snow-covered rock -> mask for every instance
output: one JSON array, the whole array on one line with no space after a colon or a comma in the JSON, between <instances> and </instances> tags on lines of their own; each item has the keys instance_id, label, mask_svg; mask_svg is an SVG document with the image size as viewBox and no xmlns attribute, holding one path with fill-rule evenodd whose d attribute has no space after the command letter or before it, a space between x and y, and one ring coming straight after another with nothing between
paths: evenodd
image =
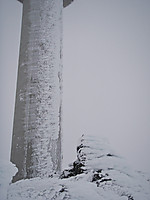
<instances>
[{"instance_id":1,"label":"snow-covered rock","mask_svg":"<svg viewBox=\"0 0 150 200\"><path fill-rule=\"evenodd\" d=\"M65 178L76 175L75 179L79 179L79 176L82 180L96 184L100 191L103 190L107 194L111 193L111 200L113 195L118 196L113 199L122 199L134 200L132 199L141 200L146 200L150 199L150 180L148 175L141 172L135 171L127 165L125 161L122 157L117 155L109 146L108 140L102 138L91 136L86 136L82 135L79 144L77 148L77 160L73 163L72 168L64 171L61 177ZM109 200L109 197L105 198ZM81 175L76 176L80 173Z\"/></svg>"},{"instance_id":2,"label":"snow-covered rock","mask_svg":"<svg viewBox=\"0 0 150 200\"><path fill-rule=\"evenodd\" d=\"M69 169L64 170L60 178L56 176L58 175L53 175L53 177L47 178L36 178L19 181L10 185L8 189L8 194L7 199L10 200L55 200L62 200L66 199L77 200L140 200L150 200L150 180L149 175L144 173L135 171L128 167L124 159L116 154L110 149L108 144L105 140L98 137L88 136L83 135L80 140L79 144L77 148L77 160L71 165Z\"/></svg>"}]
</instances>

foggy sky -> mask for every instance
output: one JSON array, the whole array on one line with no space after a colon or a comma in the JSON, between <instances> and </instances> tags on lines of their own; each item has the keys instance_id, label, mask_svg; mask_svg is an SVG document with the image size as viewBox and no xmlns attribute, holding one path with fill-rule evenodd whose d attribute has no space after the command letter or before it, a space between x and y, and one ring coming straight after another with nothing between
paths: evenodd
<instances>
[{"instance_id":1,"label":"foggy sky","mask_svg":"<svg viewBox=\"0 0 150 200\"><path fill-rule=\"evenodd\" d=\"M150 149L150 82L150 11L150 0L76 0L70 6L64 9L64 28L63 33L64 40L63 49L64 59L63 63L64 67L63 76L63 135L64 162L64 166L75 159L75 151L78 139L83 133L97 135L108 138L111 145L116 151L123 156L137 169L150 172L150 159L149 155ZM18 58L21 23L21 4L15 0L1 0L0 5L0 75L0 93L1 97L0 104L0 158L4 158L9 159L10 144L12 131L14 105Z\"/></svg>"}]
</instances>

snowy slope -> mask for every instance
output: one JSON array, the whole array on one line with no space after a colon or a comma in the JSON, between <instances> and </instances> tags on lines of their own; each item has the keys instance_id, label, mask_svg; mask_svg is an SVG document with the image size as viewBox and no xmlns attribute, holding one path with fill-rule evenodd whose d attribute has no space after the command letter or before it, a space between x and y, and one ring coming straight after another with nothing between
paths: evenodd
<instances>
[{"instance_id":1,"label":"snowy slope","mask_svg":"<svg viewBox=\"0 0 150 200\"><path fill-rule=\"evenodd\" d=\"M80 140L79 144L77 148L77 160L67 169L62 173L61 178L54 175L53 177L47 178L37 178L19 181L10 185L8 188L8 193L7 200L14 200L52 200L56 199L57 200L69 199L74 200L109 200L150 200L150 176L141 172L137 172L133 170L126 166L124 159L117 155L110 149L108 144L106 140L94 137L88 136L82 136Z\"/></svg>"}]
</instances>

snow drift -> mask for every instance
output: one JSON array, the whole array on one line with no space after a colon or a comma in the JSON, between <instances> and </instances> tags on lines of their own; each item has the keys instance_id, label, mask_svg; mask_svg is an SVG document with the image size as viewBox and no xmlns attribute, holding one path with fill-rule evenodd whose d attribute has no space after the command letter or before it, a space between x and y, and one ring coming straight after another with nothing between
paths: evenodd
<instances>
[{"instance_id":1,"label":"snow drift","mask_svg":"<svg viewBox=\"0 0 150 200\"><path fill-rule=\"evenodd\" d=\"M149 200L150 196L150 180L149 175L144 173L135 171L128 167L124 159L111 150L106 140L102 139L98 137L90 136L85 136L83 135L80 140L79 144L77 147L77 159L71 164L69 168L63 171L60 177L54 174L54 175L48 178L37 178L22 180L12 184L8 185L7 199L10 200L35 200L62 200L66 199L77 200L140 200Z\"/></svg>"}]
</instances>

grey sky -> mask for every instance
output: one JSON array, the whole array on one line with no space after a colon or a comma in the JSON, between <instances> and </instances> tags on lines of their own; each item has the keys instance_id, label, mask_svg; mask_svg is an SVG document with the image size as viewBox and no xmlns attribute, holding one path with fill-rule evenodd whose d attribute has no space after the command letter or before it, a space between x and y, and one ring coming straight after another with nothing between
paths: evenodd
<instances>
[{"instance_id":1,"label":"grey sky","mask_svg":"<svg viewBox=\"0 0 150 200\"><path fill-rule=\"evenodd\" d=\"M64 140L64 166L75 158L75 150L78 138L84 133L100 135L109 139L111 144L117 152L126 157L132 165L138 169L150 172L150 160L149 156L150 148L150 82L150 11L150 0L75 0L75 2L64 10L64 94L63 98L64 110L63 124ZM1 135L0 146L0 157L9 157L10 142L12 129L16 79L17 70L18 52L21 12L21 4L15 0L1 0L0 5L0 22L1 26L0 33L0 92L1 96L0 111L1 109L0 118Z\"/></svg>"}]
</instances>

